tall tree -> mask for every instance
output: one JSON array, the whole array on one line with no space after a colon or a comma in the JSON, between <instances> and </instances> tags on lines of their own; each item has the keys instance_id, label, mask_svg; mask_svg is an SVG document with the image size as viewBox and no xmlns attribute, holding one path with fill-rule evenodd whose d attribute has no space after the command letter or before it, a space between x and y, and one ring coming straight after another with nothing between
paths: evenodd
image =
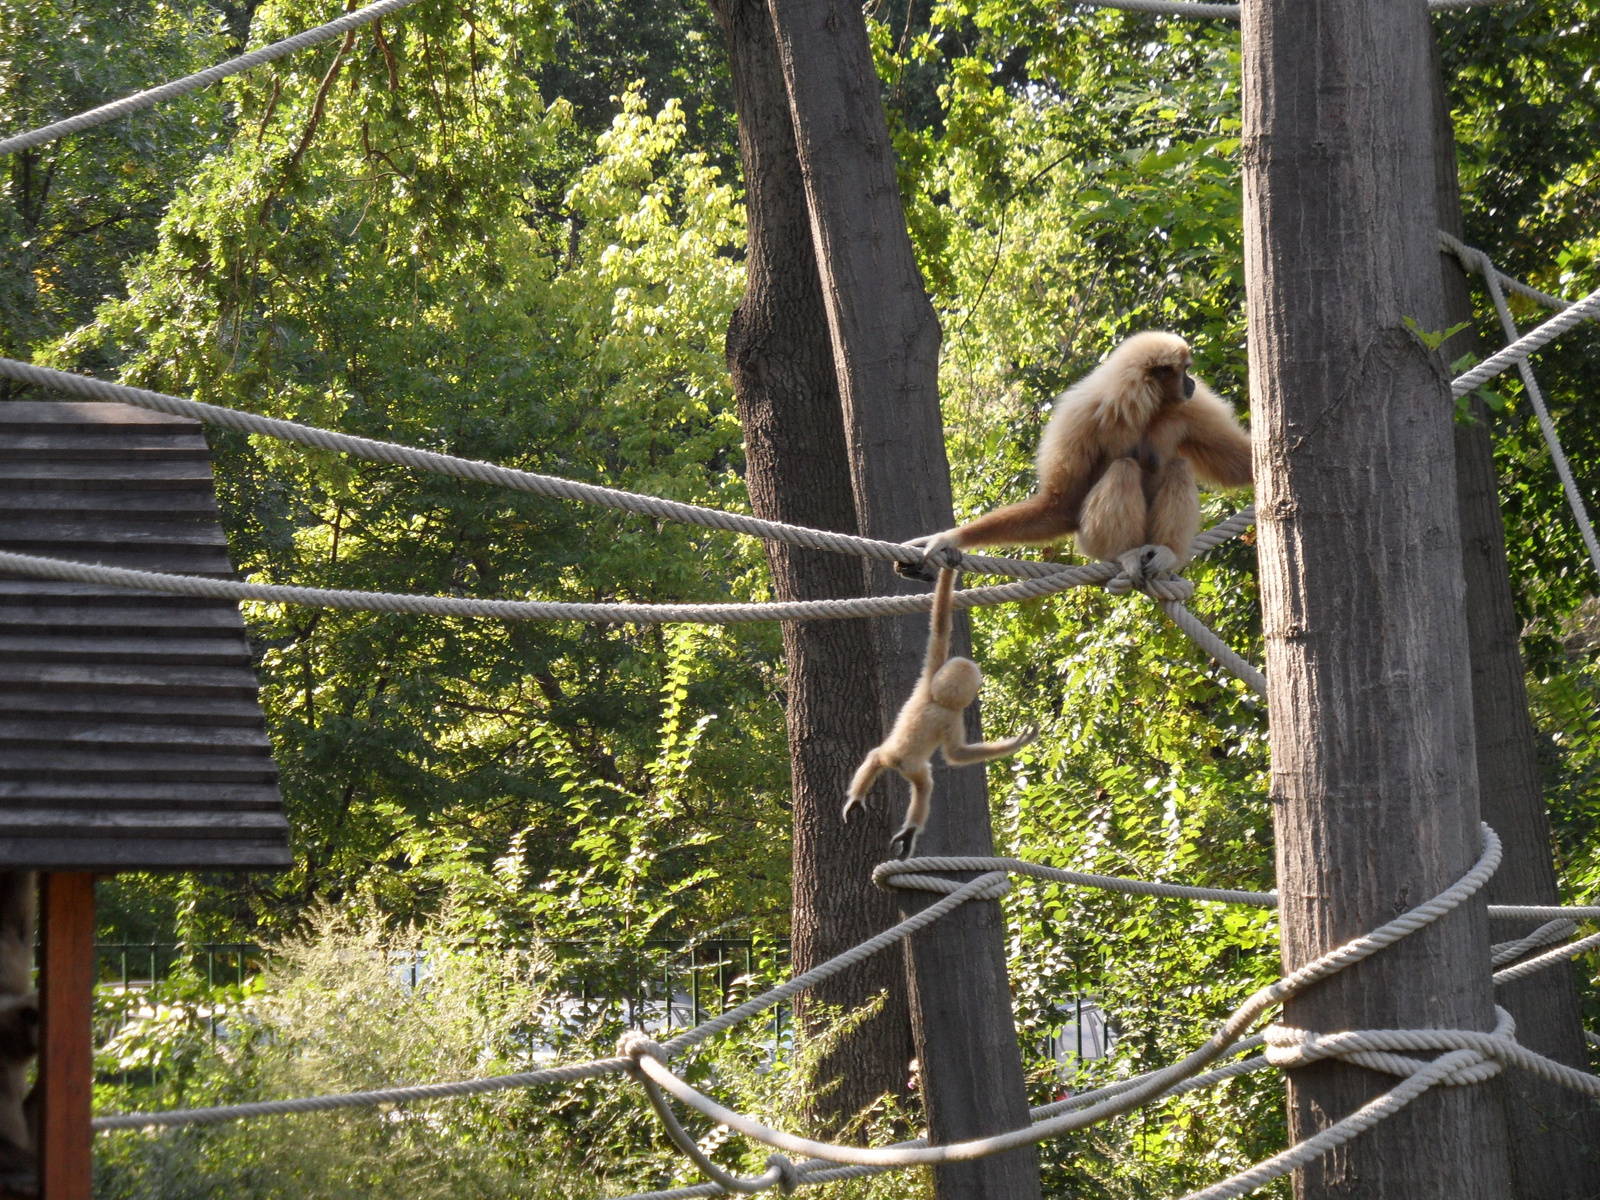
<instances>
[{"instance_id":1,"label":"tall tree","mask_svg":"<svg viewBox=\"0 0 1600 1200\"><path fill-rule=\"evenodd\" d=\"M1454 443L1464 579L1471 602L1466 608L1477 766L1482 816L1504 840L1505 856L1485 892L1490 904L1555 905L1559 898L1534 730L1528 707L1518 621L1510 579L1488 406L1473 394L1466 415L1455 423ZM1575 1200L1600 1194L1600 1115L1586 1099L1526 1072L1512 1072L1505 1081L1513 1194L1521 1200ZM1576 1069L1589 1069L1573 968L1565 965L1513 982L1497 990L1497 1001L1515 1017L1520 1042ZM1436 42L1432 42L1432 71L1435 170L1440 228L1460 239L1464 234L1455 138ZM1440 252L1446 328L1473 321L1475 315L1466 272L1454 253ZM1470 326L1444 343L1446 360L1470 352L1482 358L1484 349ZM1527 935L1539 922L1496 922L1491 931L1497 940Z\"/></svg>"},{"instance_id":2,"label":"tall tree","mask_svg":"<svg viewBox=\"0 0 1600 1200\"><path fill-rule=\"evenodd\" d=\"M757 516L852 534L858 531L843 418L788 101L770 17L761 0L711 0L727 38L739 127L747 216L746 291L728 330L727 355L745 435L747 486ZM874 807L847 828L838 816L854 768L879 738L882 706L868 621L788 622L783 628L793 805L793 961L797 970L808 969L894 923L894 899L870 883L872 866L880 859L897 817L889 806ZM904 971L897 956L884 953L836 976L804 998L800 1017L815 1028L813 1001L844 1009L882 992L883 1007L820 1063L815 1119L834 1128L886 1092L904 1096L912 1045ZM768 543L768 560L777 599L804 600L867 594L863 559Z\"/></svg>"},{"instance_id":3,"label":"tall tree","mask_svg":"<svg viewBox=\"0 0 1600 1200\"><path fill-rule=\"evenodd\" d=\"M1452 411L1441 363L1404 325L1442 329L1426 10L1421 0L1247 0L1243 7L1245 242L1264 630L1266 635L1284 963L1291 969L1407 910L1464 874L1480 852L1472 705L1455 494ZM1474 1198L1509 1194L1503 1120L1487 1088L1435 1088L1358 1140L1301 1170L1297 1196L1350 1195ZM1288 1004L1285 1021L1305 1029L1493 1027L1482 896ZM1335 1060L1290 1072L1289 1117L1292 1140L1302 1141L1393 1085L1393 1079Z\"/></svg>"},{"instance_id":4,"label":"tall tree","mask_svg":"<svg viewBox=\"0 0 1600 1200\"><path fill-rule=\"evenodd\" d=\"M771 11L790 105L843 411L858 528L869 537L901 541L951 525L953 514L937 385L940 330L912 252L878 80L861 10L832 0L772 0ZM1004 927L997 902L968 903L909 945L913 1018L931 1138L937 1142L994 1132L1026 1123L1027 1107L1005 968ZM922 844L929 854L985 854L993 851L983 773L944 770L936 778L939 800ZM936 1170L936 1188L942 1197L1037 1197L1037 1157L1028 1150ZM885 729L920 668L926 621L910 618L873 622L874 657L883 683L880 726ZM874 595L906 590L886 563L868 567ZM914 908L927 900L914 894L902 902Z\"/></svg>"}]
</instances>

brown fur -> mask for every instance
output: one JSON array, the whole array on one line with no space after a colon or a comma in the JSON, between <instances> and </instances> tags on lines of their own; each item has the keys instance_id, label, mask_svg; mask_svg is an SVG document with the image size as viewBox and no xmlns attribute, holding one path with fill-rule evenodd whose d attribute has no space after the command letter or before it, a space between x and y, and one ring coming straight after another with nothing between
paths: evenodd
<instances>
[{"instance_id":1,"label":"brown fur","mask_svg":"<svg viewBox=\"0 0 1600 1200\"><path fill-rule=\"evenodd\" d=\"M1171 333L1147 332L1128 338L1094 371L1059 397L1037 452L1038 488L1033 496L945 532L914 541L930 553L945 547L1048 544L1075 533L1082 554L1107 561L1120 561L1136 574L1175 567L1189 561L1189 545L1199 525L1197 478L1216 487L1239 487L1251 483L1251 443L1228 405L1188 372L1193 360L1187 343ZM1184 396L1185 381L1192 383L1192 395Z\"/></svg>"},{"instance_id":2,"label":"brown fur","mask_svg":"<svg viewBox=\"0 0 1600 1200\"><path fill-rule=\"evenodd\" d=\"M948 658L956 571L941 570L935 592L923 672L885 741L866 756L852 779L842 817L847 822L854 807L864 803L869 789L883 770L895 770L911 783L912 793L903 825L889 845L902 858L911 857L929 816L933 788L931 762L935 750L942 748L946 762L953 766L979 763L1011 754L1034 739L1033 728L1004 741L967 744L962 711L975 700L981 687L981 672L975 663L963 657Z\"/></svg>"}]
</instances>

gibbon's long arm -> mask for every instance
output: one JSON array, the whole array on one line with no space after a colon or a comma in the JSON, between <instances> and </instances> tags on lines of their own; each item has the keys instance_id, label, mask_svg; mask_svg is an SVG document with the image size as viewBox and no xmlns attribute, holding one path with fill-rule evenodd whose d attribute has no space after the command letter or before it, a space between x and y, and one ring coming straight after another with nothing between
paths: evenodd
<instances>
[{"instance_id":1,"label":"gibbon's long arm","mask_svg":"<svg viewBox=\"0 0 1600 1200\"><path fill-rule=\"evenodd\" d=\"M946 744L943 748L945 759L951 765L964 765L985 762L1010 755L1035 740L1038 731L1030 725L1021 733L1010 738L998 741L970 744L960 741Z\"/></svg>"},{"instance_id":2,"label":"gibbon's long arm","mask_svg":"<svg viewBox=\"0 0 1600 1200\"><path fill-rule=\"evenodd\" d=\"M941 569L937 581L930 617L929 636L926 649L922 679L930 685L935 675L947 660L952 629L953 595L958 572L952 569Z\"/></svg>"},{"instance_id":3,"label":"gibbon's long arm","mask_svg":"<svg viewBox=\"0 0 1600 1200\"><path fill-rule=\"evenodd\" d=\"M1239 424L1231 408L1204 385L1200 385L1185 407L1188 435L1179 443L1178 453L1190 461L1200 479L1209 484L1222 487L1242 487L1252 483L1252 452L1250 435Z\"/></svg>"},{"instance_id":4,"label":"gibbon's long arm","mask_svg":"<svg viewBox=\"0 0 1600 1200\"><path fill-rule=\"evenodd\" d=\"M1056 495L1042 492L979 517L939 537L941 546L954 546L962 550L980 546L1029 545L1049 545L1076 531L1075 515L1078 505L1065 503Z\"/></svg>"}]
</instances>

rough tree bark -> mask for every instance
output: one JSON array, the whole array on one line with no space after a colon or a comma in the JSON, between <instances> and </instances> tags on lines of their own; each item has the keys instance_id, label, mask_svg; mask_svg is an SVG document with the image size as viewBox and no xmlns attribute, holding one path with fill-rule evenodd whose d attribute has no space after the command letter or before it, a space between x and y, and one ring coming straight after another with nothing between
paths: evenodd
<instances>
[{"instance_id":1,"label":"rough tree bark","mask_svg":"<svg viewBox=\"0 0 1600 1200\"><path fill-rule=\"evenodd\" d=\"M770 0L803 176L844 416L858 528L871 537L898 541L950 526L953 516L937 388L939 327L915 263L903 212L878 81L860 7L845 0ZM1005 969L1003 923L997 902L968 903L909 945L913 1021L931 1137L937 1143L1024 1125L1027 1108ZM993 852L983 771L938 771L935 811L921 843L925 854L983 854ZM1039 1196L1036 1155L1030 1149L934 1171L940 1196L974 1200ZM883 682L881 728L886 728L918 671L926 634L925 617L873 622L875 659ZM908 588L884 563L869 566L870 590L885 595ZM928 901L913 893L901 898L908 911ZM904 791L896 787L892 803L903 804ZM967 642L963 621L957 643Z\"/></svg>"},{"instance_id":2,"label":"rough tree bark","mask_svg":"<svg viewBox=\"0 0 1600 1200\"><path fill-rule=\"evenodd\" d=\"M787 96L769 13L761 0L711 0L727 38L737 111L748 223L745 294L729 325L727 352L746 440L747 484L755 513L763 518L853 534L858 532L842 412ZM899 819L889 806L876 806L846 827L838 815L854 768L879 739L882 706L867 621L788 622L783 626L793 803L793 961L801 972L872 936L898 919L894 900L869 880ZM882 954L834 978L805 997L800 1019L815 1029L809 1001L849 1009L880 992L887 995L883 1009L820 1064L814 1123L832 1130L886 1092L904 1096L913 1049L904 969L898 954ZM769 543L767 553L776 599L803 600L866 595L866 575L862 559Z\"/></svg>"},{"instance_id":3,"label":"rough tree bark","mask_svg":"<svg viewBox=\"0 0 1600 1200\"><path fill-rule=\"evenodd\" d=\"M1469 602L1466 609L1481 813L1504 841L1505 857L1485 891L1489 904L1553 905L1559 903L1548 818L1536 754L1535 733L1528 709L1519 630L1510 580L1487 405L1472 397L1473 422L1454 425L1454 447L1465 586ZM1504 1075L1513 1194L1520 1200L1586 1200L1600 1194L1600 1115L1590 1101L1523 1071ZM1497 988L1496 999L1516 1019L1518 1040L1537 1052L1579 1069L1589 1069L1573 967L1564 965ZM1435 173L1440 228L1460 239L1464 236L1455 140L1436 38L1430 75L1433 102ZM1467 274L1454 254L1441 251L1445 328L1472 321L1475 315ZM1471 351L1482 359L1488 352L1470 327L1444 343L1446 362ZM1540 922L1494 921L1490 931L1496 941L1529 934Z\"/></svg>"},{"instance_id":4,"label":"rough tree bark","mask_svg":"<svg viewBox=\"0 0 1600 1200\"><path fill-rule=\"evenodd\" d=\"M1289 969L1408 910L1460 877L1479 855L1477 779L1455 483L1452 412L1442 365L1403 326L1405 316L1432 330L1442 327L1430 102L1428 15L1423 0L1244 0L1244 217L1261 585L1268 661L1272 764L1284 963ZM1503 1115L1490 1088L1433 1088L1406 1109L1297 1174L1296 1195L1500 1200L1509 1194ZM1440 920L1319 986L1286 1007L1285 1023L1313 1030L1437 1027L1489 1030L1494 1024L1482 894ZM1393 1078L1333 1060L1289 1072L1291 1139L1300 1142L1394 1085Z\"/></svg>"}]
</instances>

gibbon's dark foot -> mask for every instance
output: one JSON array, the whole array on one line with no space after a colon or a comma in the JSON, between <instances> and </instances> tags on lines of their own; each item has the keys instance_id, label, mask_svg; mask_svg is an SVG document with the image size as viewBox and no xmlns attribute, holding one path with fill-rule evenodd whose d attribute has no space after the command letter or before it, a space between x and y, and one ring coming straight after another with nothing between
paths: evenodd
<instances>
[{"instance_id":1,"label":"gibbon's dark foot","mask_svg":"<svg viewBox=\"0 0 1600 1200\"><path fill-rule=\"evenodd\" d=\"M1116 561L1135 583L1142 583L1178 566L1178 557L1170 548L1163 545L1146 545L1119 555Z\"/></svg>"},{"instance_id":2,"label":"gibbon's dark foot","mask_svg":"<svg viewBox=\"0 0 1600 1200\"><path fill-rule=\"evenodd\" d=\"M913 826L908 825L901 828L891 839L889 847L894 858L902 861L913 857L917 840L921 831Z\"/></svg>"}]
</instances>

